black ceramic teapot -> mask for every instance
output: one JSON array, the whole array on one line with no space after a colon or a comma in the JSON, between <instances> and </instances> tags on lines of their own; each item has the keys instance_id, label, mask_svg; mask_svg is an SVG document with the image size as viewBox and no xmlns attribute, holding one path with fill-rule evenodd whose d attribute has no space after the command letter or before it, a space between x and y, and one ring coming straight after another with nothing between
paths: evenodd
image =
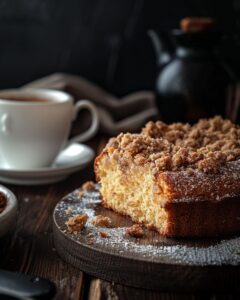
<instances>
[{"instance_id":1,"label":"black ceramic teapot","mask_svg":"<svg viewBox=\"0 0 240 300\"><path fill-rule=\"evenodd\" d=\"M171 54L167 45L166 40L164 40L153 31L148 32L151 38L157 55L157 60L159 69L156 82L157 105L162 119L167 122L183 121L192 123L203 117L210 117L214 115L219 114L224 116L225 110L228 86L234 80L228 71L216 54L216 46L220 38L220 34L215 31L193 32L186 32L180 29L176 29L171 32L175 47L175 51Z\"/></svg>"}]
</instances>

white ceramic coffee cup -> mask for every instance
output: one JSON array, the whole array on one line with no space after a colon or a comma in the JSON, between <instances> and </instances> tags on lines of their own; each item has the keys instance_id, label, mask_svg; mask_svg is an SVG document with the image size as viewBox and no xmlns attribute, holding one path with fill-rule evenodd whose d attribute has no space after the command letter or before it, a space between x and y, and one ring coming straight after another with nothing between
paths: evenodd
<instances>
[{"instance_id":1,"label":"white ceramic coffee cup","mask_svg":"<svg viewBox=\"0 0 240 300\"><path fill-rule=\"evenodd\" d=\"M45 89L26 89L22 90L6 90L0 91L0 168L15 169L30 169L50 166L59 153L68 143L75 142L83 142L92 137L98 129L99 125L99 120L96 107L89 100L81 100L74 104L73 98L65 92ZM90 128L85 132L75 137L69 141L67 141L72 123L81 109L88 109L92 117L92 122ZM5 99L24 99L27 101L10 100ZM39 99L43 101L28 101L32 99Z\"/></svg>"}]
</instances>

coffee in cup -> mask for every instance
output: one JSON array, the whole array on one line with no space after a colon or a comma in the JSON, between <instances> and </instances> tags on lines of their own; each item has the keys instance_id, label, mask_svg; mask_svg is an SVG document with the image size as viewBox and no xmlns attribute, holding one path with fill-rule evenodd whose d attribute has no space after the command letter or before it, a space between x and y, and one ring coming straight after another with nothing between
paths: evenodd
<instances>
[{"instance_id":1,"label":"coffee in cup","mask_svg":"<svg viewBox=\"0 0 240 300\"><path fill-rule=\"evenodd\" d=\"M91 138L98 130L99 122L98 114L95 105L88 100L81 100L74 104L73 98L65 92L45 89L25 89L23 90L8 90L0 91L0 168L15 169L32 169L50 166L53 162L59 153L68 143L75 142L83 142ZM88 109L92 117L92 122L89 129L85 132L75 137L71 140L67 141L71 128L71 124L81 109Z\"/></svg>"}]
</instances>

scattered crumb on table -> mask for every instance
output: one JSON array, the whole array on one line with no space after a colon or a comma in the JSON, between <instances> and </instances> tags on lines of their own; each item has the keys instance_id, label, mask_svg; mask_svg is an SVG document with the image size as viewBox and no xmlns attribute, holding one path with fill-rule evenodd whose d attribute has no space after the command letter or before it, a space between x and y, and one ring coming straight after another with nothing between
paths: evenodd
<instances>
[{"instance_id":1,"label":"scattered crumb on table","mask_svg":"<svg viewBox=\"0 0 240 300\"><path fill-rule=\"evenodd\" d=\"M29 201L29 198L27 197L26 197L22 200L26 203L30 202Z\"/></svg>"}]
</instances>

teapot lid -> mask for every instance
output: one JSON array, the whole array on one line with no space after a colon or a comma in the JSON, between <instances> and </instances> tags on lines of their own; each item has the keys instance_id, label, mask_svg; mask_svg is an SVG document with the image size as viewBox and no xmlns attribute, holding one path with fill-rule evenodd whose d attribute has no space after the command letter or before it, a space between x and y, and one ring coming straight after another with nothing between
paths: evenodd
<instances>
[{"instance_id":1,"label":"teapot lid","mask_svg":"<svg viewBox=\"0 0 240 300\"><path fill-rule=\"evenodd\" d=\"M203 32L207 32L211 31L215 29L215 23L214 19L210 18L202 17L185 17L187 18L183 18L180 22L180 27L183 32L194 33Z\"/></svg>"},{"instance_id":2,"label":"teapot lid","mask_svg":"<svg viewBox=\"0 0 240 300\"><path fill-rule=\"evenodd\" d=\"M181 20L180 23L180 29L175 29L171 31L174 41L179 45L189 47L209 47L213 46L220 41L220 32L216 30L215 21L211 18L188 17Z\"/></svg>"}]
</instances>

